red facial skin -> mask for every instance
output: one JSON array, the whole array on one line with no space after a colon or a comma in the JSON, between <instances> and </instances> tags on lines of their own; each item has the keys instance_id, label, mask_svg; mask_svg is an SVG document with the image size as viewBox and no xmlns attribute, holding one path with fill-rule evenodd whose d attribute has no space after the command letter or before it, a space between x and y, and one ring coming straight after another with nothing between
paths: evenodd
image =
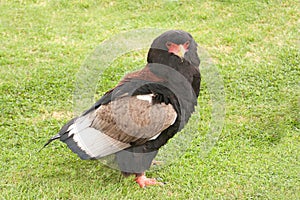
<instances>
[{"instance_id":1,"label":"red facial skin","mask_svg":"<svg viewBox=\"0 0 300 200\"><path fill-rule=\"evenodd\" d=\"M191 42L187 41L183 44L178 44L180 45L171 42L167 42L166 45L168 49L168 52L171 53L175 54L176 55L182 59L184 56L184 55L188 50L188 48L190 43Z\"/></svg>"}]
</instances>

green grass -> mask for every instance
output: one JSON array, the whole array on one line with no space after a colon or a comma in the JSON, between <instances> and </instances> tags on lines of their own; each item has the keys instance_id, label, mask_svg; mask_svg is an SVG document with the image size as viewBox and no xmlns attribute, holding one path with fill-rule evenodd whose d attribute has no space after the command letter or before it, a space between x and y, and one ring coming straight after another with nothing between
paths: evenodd
<instances>
[{"instance_id":1,"label":"green grass","mask_svg":"<svg viewBox=\"0 0 300 200\"><path fill-rule=\"evenodd\" d=\"M290 0L284 1L232 1L228 0L218 1L133 1L36 1L0 1L0 8L0 104L0 134L1 155L0 162L0 199L7 199L300 199L300 103L299 2ZM120 32L150 27L168 29L182 29L191 33L199 44L209 52L223 79L226 95L226 117L223 131L211 152L205 157L199 157L202 151L199 145L209 128L211 105L205 81L199 99L201 115L199 134L188 146L188 150L179 159L157 170L150 170L148 175L161 178L168 184L163 187L154 187L140 190L131 178L126 179L120 176L118 172L104 166L98 162L82 161L60 142L55 142L38 154L37 151L49 137L55 134L66 121L72 117L73 108L72 101L76 75L85 60L101 42ZM107 71L98 86L96 98L115 85L124 74L145 64L145 50L127 54L117 59Z\"/></svg>"}]
</instances>

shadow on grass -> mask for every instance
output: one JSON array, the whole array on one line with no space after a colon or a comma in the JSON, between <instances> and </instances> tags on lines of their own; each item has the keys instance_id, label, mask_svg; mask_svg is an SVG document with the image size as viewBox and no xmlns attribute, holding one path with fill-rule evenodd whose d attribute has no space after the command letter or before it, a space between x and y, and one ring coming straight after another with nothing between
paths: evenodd
<instances>
[{"instance_id":1,"label":"shadow on grass","mask_svg":"<svg viewBox=\"0 0 300 200\"><path fill-rule=\"evenodd\" d=\"M82 182L87 182L96 181L100 183L100 184L104 183L108 181L111 183L119 183L122 177L119 171L110 168L106 166L99 161L95 160L91 160L85 161L75 157L75 159L73 155L62 161L62 157L58 157L56 163L55 161L51 167L50 165L48 170L42 174L42 178L62 180L70 180Z\"/></svg>"}]
</instances>

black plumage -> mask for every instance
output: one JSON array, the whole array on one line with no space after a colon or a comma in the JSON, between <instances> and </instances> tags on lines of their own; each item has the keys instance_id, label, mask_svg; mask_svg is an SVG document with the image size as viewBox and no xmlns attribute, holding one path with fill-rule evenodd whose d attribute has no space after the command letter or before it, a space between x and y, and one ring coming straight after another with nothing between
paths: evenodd
<instances>
[{"instance_id":1,"label":"black plumage","mask_svg":"<svg viewBox=\"0 0 300 200\"><path fill-rule=\"evenodd\" d=\"M59 139L67 144L70 149L77 154L82 159L98 159L111 154L115 154L119 168L122 173L127 175L134 174L137 176L136 180L141 187L158 183L152 179L148 179L144 176L144 172L149 169L151 163L160 147L166 144L168 140L181 130L188 121L197 103L197 98L199 94L201 78L199 68L200 61L197 52L197 44L189 33L177 30L172 30L164 33L154 40L148 53L147 60L148 64L142 70L128 74L123 79L117 86L109 91L89 109L80 116L73 119L63 126L59 133L51 138L45 146L55 139ZM128 123L123 123L123 119Z\"/></svg>"}]
</instances>

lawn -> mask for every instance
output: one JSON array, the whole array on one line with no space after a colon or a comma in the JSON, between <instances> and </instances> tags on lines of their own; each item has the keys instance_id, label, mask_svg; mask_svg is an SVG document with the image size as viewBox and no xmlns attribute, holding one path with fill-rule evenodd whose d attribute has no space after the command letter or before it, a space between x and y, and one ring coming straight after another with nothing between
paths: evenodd
<instances>
[{"instance_id":1,"label":"lawn","mask_svg":"<svg viewBox=\"0 0 300 200\"><path fill-rule=\"evenodd\" d=\"M300 199L300 78L299 1L263 0L236 1L230 0L194 1L165 0L161 1L124 1L78 1L56 0L50 1L0 1L0 93L0 123L1 143L0 172L0 199ZM211 74L207 73L205 61L201 66L203 79L198 109L188 127L172 141L164 147L160 160L165 161L162 165L149 171L148 176L159 177L168 184L162 187L150 187L142 190L133 182L133 178L123 178L119 172L108 167L97 161L82 161L61 142L54 142L42 151L38 152L48 138L57 133L62 125L78 112L74 98L77 94L79 78L82 74L82 68L102 42L111 40L115 35L146 28L163 29L181 29L191 33L201 48L209 54L214 67L218 72L218 83L223 83L225 94L226 115L224 120L219 122L224 127L206 154L203 146L214 123L214 102L211 95ZM95 81L92 101L96 100L106 91L115 85L122 76L145 65L147 48L126 53L113 60ZM172 150L178 143L185 150L178 154L172 154Z\"/></svg>"}]
</instances>

